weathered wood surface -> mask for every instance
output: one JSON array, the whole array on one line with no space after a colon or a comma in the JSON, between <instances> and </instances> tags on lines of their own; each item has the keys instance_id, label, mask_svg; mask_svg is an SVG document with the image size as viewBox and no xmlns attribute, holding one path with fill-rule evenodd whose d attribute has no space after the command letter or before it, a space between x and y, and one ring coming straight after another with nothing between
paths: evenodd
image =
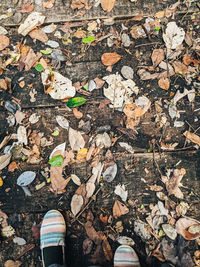
<instances>
[{"instance_id":1,"label":"weathered wood surface","mask_svg":"<svg viewBox=\"0 0 200 267\"><path fill-rule=\"evenodd\" d=\"M142 12L145 16L151 15L155 13L168 7L167 1L153 0L148 1L140 0L135 2L131 2L128 0L116 0L115 8L109 13L104 12L100 6L94 7L94 3L91 3L91 9L88 10L84 9L85 13L83 16L77 15L77 10L73 11L70 6L72 1L68 0L56 0L53 8L49 9L43 8L42 3L46 1L36 0L30 2L32 2L34 6L36 11L43 13L46 17L46 23L58 22L87 19L87 20L94 19L110 18L111 17L115 18L118 17L127 17L134 16ZM8 8L12 8L12 11L15 15L0 22L4 25L17 25L21 23L28 15L20 13L21 6L27 2L24 0L2 0L0 4L0 13L5 14ZM169 2L171 4L177 2L174 0Z\"/></svg>"}]
</instances>

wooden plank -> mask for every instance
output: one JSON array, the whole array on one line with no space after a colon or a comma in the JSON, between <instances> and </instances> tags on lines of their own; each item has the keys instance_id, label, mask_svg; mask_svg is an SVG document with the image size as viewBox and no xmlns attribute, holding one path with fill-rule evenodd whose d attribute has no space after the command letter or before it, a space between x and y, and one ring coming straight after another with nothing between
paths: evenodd
<instances>
[{"instance_id":1,"label":"wooden plank","mask_svg":"<svg viewBox=\"0 0 200 267\"><path fill-rule=\"evenodd\" d=\"M162 10L168 7L168 3L163 1L158 0L142 1L131 2L127 0L116 0L115 8L109 13L104 12L101 6L95 7L93 3L91 9L88 10L84 9L85 13L83 16L77 15L77 11L73 11L70 6L72 1L60 0L56 0L53 8L49 9L45 9L42 5L40 0L31 0L34 6L36 11L43 13L46 17L46 23L70 21L80 20L87 19L85 20L95 19L123 17L127 17L134 16L142 12L143 12L145 16L151 15L160 10ZM25 19L27 15L20 13L21 6L27 1L23 0L15 0L17 1L9 0L3 0L0 4L0 13L6 13L7 8L12 8L13 14L15 15L11 17L2 21L2 24L8 26L15 25L19 25ZM169 2L171 5L177 1L174 0Z\"/></svg>"}]
</instances>

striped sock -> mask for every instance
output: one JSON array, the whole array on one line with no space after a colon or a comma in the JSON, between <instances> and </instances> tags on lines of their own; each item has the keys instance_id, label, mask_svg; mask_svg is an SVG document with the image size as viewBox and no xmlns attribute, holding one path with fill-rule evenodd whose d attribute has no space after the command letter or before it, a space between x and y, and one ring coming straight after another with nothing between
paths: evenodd
<instances>
[{"instance_id":1,"label":"striped sock","mask_svg":"<svg viewBox=\"0 0 200 267\"><path fill-rule=\"evenodd\" d=\"M122 245L117 248L117 249L114 256L114 267L140 267L140 265L138 257L136 253L133 248L127 245Z\"/></svg>"}]
</instances>

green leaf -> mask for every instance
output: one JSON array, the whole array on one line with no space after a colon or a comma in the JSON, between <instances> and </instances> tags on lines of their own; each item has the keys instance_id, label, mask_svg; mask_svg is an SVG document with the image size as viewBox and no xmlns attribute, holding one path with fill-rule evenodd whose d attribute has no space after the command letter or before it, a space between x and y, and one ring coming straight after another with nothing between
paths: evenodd
<instances>
[{"instance_id":1,"label":"green leaf","mask_svg":"<svg viewBox=\"0 0 200 267\"><path fill-rule=\"evenodd\" d=\"M90 84L86 83L83 87L87 92L88 90L88 85Z\"/></svg>"},{"instance_id":2,"label":"green leaf","mask_svg":"<svg viewBox=\"0 0 200 267\"><path fill-rule=\"evenodd\" d=\"M158 234L159 237L161 238L163 235L163 231L161 229Z\"/></svg>"},{"instance_id":3,"label":"green leaf","mask_svg":"<svg viewBox=\"0 0 200 267\"><path fill-rule=\"evenodd\" d=\"M140 209L144 209L144 205L142 204L140 207Z\"/></svg>"},{"instance_id":4,"label":"green leaf","mask_svg":"<svg viewBox=\"0 0 200 267\"><path fill-rule=\"evenodd\" d=\"M48 164L49 163L51 166L58 167L62 165L64 160L63 161L63 156L62 155L58 155L53 157L49 160Z\"/></svg>"},{"instance_id":5,"label":"green leaf","mask_svg":"<svg viewBox=\"0 0 200 267\"><path fill-rule=\"evenodd\" d=\"M59 135L59 131L57 130L56 130L51 134L54 136L58 136Z\"/></svg>"},{"instance_id":6,"label":"green leaf","mask_svg":"<svg viewBox=\"0 0 200 267\"><path fill-rule=\"evenodd\" d=\"M88 44L89 43L93 43L91 42L95 41L95 37L93 36L88 36L84 38L82 38L82 43Z\"/></svg>"},{"instance_id":7,"label":"green leaf","mask_svg":"<svg viewBox=\"0 0 200 267\"><path fill-rule=\"evenodd\" d=\"M41 53L47 55L52 53L52 50L50 49L48 50L40 50Z\"/></svg>"},{"instance_id":8,"label":"green leaf","mask_svg":"<svg viewBox=\"0 0 200 267\"><path fill-rule=\"evenodd\" d=\"M146 150L150 153L154 150L151 149Z\"/></svg>"},{"instance_id":9,"label":"green leaf","mask_svg":"<svg viewBox=\"0 0 200 267\"><path fill-rule=\"evenodd\" d=\"M69 108L77 107L83 105L87 100L85 98L81 97L73 97L75 98L70 98L66 104Z\"/></svg>"},{"instance_id":10,"label":"green leaf","mask_svg":"<svg viewBox=\"0 0 200 267\"><path fill-rule=\"evenodd\" d=\"M41 64L37 64L35 67L35 68L38 72L42 72L43 70L43 66Z\"/></svg>"},{"instance_id":11,"label":"green leaf","mask_svg":"<svg viewBox=\"0 0 200 267\"><path fill-rule=\"evenodd\" d=\"M154 31L158 32L161 28L162 27L158 27L154 28Z\"/></svg>"}]
</instances>

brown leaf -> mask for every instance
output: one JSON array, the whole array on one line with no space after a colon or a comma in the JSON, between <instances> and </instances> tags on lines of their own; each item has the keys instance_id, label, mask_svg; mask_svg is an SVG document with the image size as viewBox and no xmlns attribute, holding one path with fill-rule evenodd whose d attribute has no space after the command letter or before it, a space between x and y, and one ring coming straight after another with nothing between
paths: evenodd
<instances>
[{"instance_id":1,"label":"brown leaf","mask_svg":"<svg viewBox=\"0 0 200 267\"><path fill-rule=\"evenodd\" d=\"M43 7L46 8L52 8L54 4L55 0L48 0L47 2L43 2Z\"/></svg>"},{"instance_id":2,"label":"brown leaf","mask_svg":"<svg viewBox=\"0 0 200 267\"><path fill-rule=\"evenodd\" d=\"M174 61L173 64L175 72L176 73L183 75L185 75L187 72L188 71L187 66L179 61Z\"/></svg>"},{"instance_id":3,"label":"brown leaf","mask_svg":"<svg viewBox=\"0 0 200 267\"><path fill-rule=\"evenodd\" d=\"M93 143L90 147L87 153L86 157L86 161L89 161L90 160L95 149L95 143Z\"/></svg>"},{"instance_id":4,"label":"brown leaf","mask_svg":"<svg viewBox=\"0 0 200 267\"><path fill-rule=\"evenodd\" d=\"M13 161L9 164L8 168L8 172L14 172L16 168L17 170L18 168L18 167L15 161Z\"/></svg>"},{"instance_id":5,"label":"brown leaf","mask_svg":"<svg viewBox=\"0 0 200 267\"><path fill-rule=\"evenodd\" d=\"M149 187L151 191L155 191L158 192L163 190L163 187L158 185L149 185Z\"/></svg>"},{"instance_id":6,"label":"brown leaf","mask_svg":"<svg viewBox=\"0 0 200 267\"><path fill-rule=\"evenodd\" d=\"M82 38L86 37L86 31L82 30L78 30L72 35L77 38Z\"/></svg>"},{"instance_id":7,"label":"brown leaf","mask_svg":"<svg viewBox=\"0 0 200 267\"><path fill-rule=\"evenodd\" d=\"M196 239L200 237L200 232L199 230L200 222L194 219L189 218L185 217L186 218L180 218L176 223L176 229L177 233L181 235L187 240L192 240ZM198 232L195 231L192 233L188 231L192 226L198 226L195 228L198 228Z\"/></svg>"},{"instance_id":8,"label":"brown leaf","mask_svg":"<svg viewBox=\"0 0 200 267\"><path fill-rule=\"evenodd\" d=\"M94 80L96 84L96 89L98 89L102 88L105 83L105 81L97 77L94 79Z\"/></svg>"},{"instance_id":9,"label":"brown leaf","mask_svg":"<svg viewBox=\"0 0 200 267\"><path fill-rule=\"evenodd\" d=\"M19 86L22 88L24 88L25 84L25 81L21 81L20 83L19 81Z\"/></svg>"},{"instance_id":10,"label":"brown leaf","mask_svg":"<svg viewBox=\"0 0 200 267\"><path fill-rule=\"evenodd\" d=\"M31 229L32 233L32 235L36 240L40 240L40 233L41 223L37 224L34 223Z\"/></svg>"},{"instance_id":11,"label":"brown leaf","mask_svg":"<svg viewBox=\"0 0 200 267\"><path fill-rule=\"evenodd\" d=\"M159 19L164 17L165 15L165 11L159 11L157 12L156 12L154 16L157 18L159 18Z\"/></svg>"},{"instance_id":12,"label":"brown leaf","mask_svg":"<svg viewBox=\"0 0 200 267\"><path fill-rule=\"evenodd\" d=\"M164 59L164 50L162 49L154 49L151 57L153 64L154 67L161 63Z\"/></svg>"},{"instance_id":13,"label":"brown leaf","mask_svg":"<svg viewBox=\"0 0 200 267\"><path fill-rule=\"evenodd\" d=\"M170 82L168 78L162 78L158 80L158 83L159 87L165 90L168 90L170 87Z\"/></svg>"},{"instance_id":14,"label":"brown leaf","mask_svg":"<svg viewBox=\"0 0 200 267\"><path fill-rule=\"evenodd\" d=\"M0 209L0 223L2 227L3 228L7 226L8 226L7 220L8 216L2 211Z\"/></svg>"},{"instance_id":15,"label":"brown leaf","mask_svg":"<svg viewBox=\"0 0 200 267\"><path fill-rule=\"evenodd\" d=\"M82 136L80 132L75 130L70 127L69 130L69 142L72 149L73 150L77 151L81 149L82 148L84 148L85 144L84 138Z\"/></svg>"},{"instance_id":16,"label":"brown leaf","mask_svg":"<svg viewBox=\"0 0 200 267\"><path fill-rule=\"evenodd\" d=\"M4 79L0 79L0 89L2 89L6 91L7 89L7 84L5 80Z\"/></svg>"},{"instance_id":17,"label":"brown leaf","mask_svg":"<svg viewBox=\"0 0 200 267\"><path fill-rule=\"evenodd\" d=\"M84 203L83 197L81 195L75 194L74 194L71 201L71 210L74 216L76 216L80 211Z\"/></svg>"},{"instance_id":18,"label":"brown leaf","mask_svg":"<svg viewBox=\"0 0 200 267\"><path fill-rule=\"evenodd\" d=\"M64 156L64 160L63 164L59 167L57 167L51 166L50 171L51 189L54 193L59 194L61 194L65 192L66 191L65 188L66 187L68 183L71 179L70 177L66 179L63 178L62 173L64 167L73 159L74 155L72 151L69 152L65 151ZM59 155L63 152L61 151L56 151L53 155L54 156Z\"/></svg>"},{"instance_id":19,"label":"brown leaf","mask_svg":"<svg viewBox=\"0 0 200 267\"><path fill-rule=\"evenodd\" d=\"M102 243L102 247L105 257L107 261L111 261L113 257L112 250L110 245L107 239L107 238L103 232L99 231L98 233L100 236L103 242Z\"/></svg>"},{"instance_id":20,"label":"brown leaf","mask_svg":"<svg viewBox=\"0 0 200 267\"><path fill-rule=\"evenodd\" d=\"M121 56L115 52L111 53L104 53L101 58L102 63L106 66L110 66L118 62L121 58Z\"/></svg>"},{"instance_id":21,"label":"brown leaf","mask_svg":"<svg viewBox=\"0 0 200 267\"><path fill-rule=\"evenodd\" d=\"M193 61L191 58L189 54L187 54L183 56L183 62L186 66L190 65Z\"/></svg>"},{"instance_id":22,"label":"brown leaf","mask_svg":"<svg viewBox=\"0 0 200 267\"><path fill-rule=\"evenodd\" d=\"M102 239L101 241L101 238L96 231L92 225L92 222L91 221L87 221L84 226L87 234L90 239L97 245L101 243Z\"/></svg>"},{"instance_id":23,"label":"brown leaf","mask_svg":"<svg viewBox=\"0 0 200 267\"><path fill-rule=\"evenodd\" d=\"M130 19L130 20L137 21L141 21L144 17L142 13L141 13L137 15Z\"/></svg>"},{"instance_id":24,"label":"brown leaf","mask_svg":"<svg viewBox=\"0 0 200 267\"><path fill-rule=\"evenodd\" d=\"M23 62L25 65L25 71L26 71L30 70L33 65L39 60L42 55L42 54L38 52L39 53L35 54L32 48L30 48L27 55L24 59Z\"/></svg>"},{"instance_id":25,"label":"brown leaf","mask_svg":"<svg viewBox=\"0 0 200 267\"><path fill-rule=\"evenodd\" d=\"M110 12L113 8L115 4L115 0L101 0L101 5L103 10L107 12Z\"/></svg>"},{"instance_id":26,"label":"brown leaf","mask_svg":"<svg viewBox=\"0 0 200 267\"><path fill-rule=\"evenodd\" d=\"M23 13L28 13L33 11L34 9L34 7L30 1L22 5L21 10L20 12Z\"/></svg>"},{"instance_id":27,"label":"brown leaf","mask_svg":"<svg viewBox=\"0 0 200 267\"><path fill-rule=\"evenodd\" d=\"M99 217L99 218L102 222L106 224L108 221L108 216L107 215L103 216L102 212Z\"/></svg>"},{"instance_id":28,"label":"brown leaf","mask_svg":"<svg viewBox=\"0 0 200 267\"><path fill-rule=\"evenodd\" d=\"M44 43L46 43L48 41L48 37L46 33L40 28L35 28L37 29L33 29L29 34L29 35L32 39L36 39Z\"/></svg>"},{"instance_id":29,"label":"brown leaf","mask_svg":"<svg viewBox=\"0 0 200 267\"><path fill-rule=\"evenodd\" d=\"M8 46L9 46L9 44L10 42L8 37L4 35L0 34L0 51L4 49Z\"/></svg>"},{"instance_id":30,"label":"brown leaf","mask_svg":"<svg viewBox=\"0 0 200 267\"><path fill-rule=\"evenodd\" d=\"M82 244L83 250L83 254L86 255L90 253L93 247L93 241L91 239L87 238L83 241L83 246Z\"/></svg>"},{"instance_id":31,"label":"brown leaf","mask_svg":"<svg viewBox=\"0 0 200 267\"><path fill-rule=\"evenodd\" d=\"M185 131L183 134L185 137L194 143L200 146L200 137L197 135L188 131Z\"/></svg>"},{"instance_id":32,"label":"brown leaf","mask_svg":"<svg viewBox=\"0 0 200 267\"><path fill-rule=\"evenodd\" d=\"M21 266L22 262L18 261L8 260L4 263L4 267L17 267Z\"/></svg>"},{"instance_id":33,"label":"brown leaf","mask_svg":"<svg viewBox=\"0 0 200 267\"><path fill-rule=\"evenodd\" d=\"M83 117L83 113L79 111L78 110L77 108L73 108L73 113L74 115L77 119L81 119Z\"/></svg>"},{"instance_id":34,"label":"brown leaf","mask_svg":"<svg viewBox=\"0 0 200 267\"><path fill-rule=\"evenodd\" d=\"M174 195L178 198L183 198L183 194L179 188L180 184L181 181L186 172L187 171L183 168L179 169L175 169L173 172L172 178L171 176L166 182L166 188L168 192L169 195Z\"/></svg>"},{"instance_id":35,"label":"brown leaf","mask_svg":"<svg viewBox=\"0 0 200 267\"><path fill-rule=\"evenodd\" d=\"M117 200L116 200L113 207L113 214L114 218L117 218L128 213L129 211L129 210L126 205Z\"/></svg>"}]
</instances>

